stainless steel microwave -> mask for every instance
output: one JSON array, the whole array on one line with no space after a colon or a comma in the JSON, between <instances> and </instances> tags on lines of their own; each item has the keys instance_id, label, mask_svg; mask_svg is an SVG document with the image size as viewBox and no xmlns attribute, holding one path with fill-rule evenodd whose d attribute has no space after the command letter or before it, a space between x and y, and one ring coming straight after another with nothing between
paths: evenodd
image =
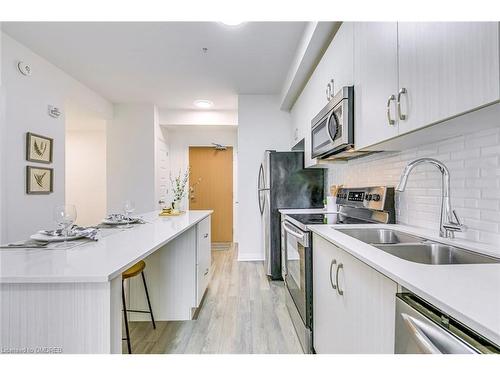
<instances>
[{"instance_id":1,"label":"stainless steel microwave","mask_svg":"<svg viewBox=\"0 0 500 375\"><path fill-rule=\"evenodd\" d=\"M329 159L336 158L344 156L349 157L354 150L354 90L353 86L345 86L336 94L311 122L311 152L312 158Z\"/></svg>"}]
</instances>

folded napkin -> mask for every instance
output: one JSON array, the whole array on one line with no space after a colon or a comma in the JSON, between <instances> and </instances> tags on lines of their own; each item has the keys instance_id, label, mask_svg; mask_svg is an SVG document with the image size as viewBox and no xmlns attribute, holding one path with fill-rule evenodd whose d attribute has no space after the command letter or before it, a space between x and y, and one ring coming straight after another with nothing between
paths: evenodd
<instances>
[{"instance_id":1,"label":"folded napkin","mask_svg":"<svg viewBox=\"0 0 500 375\"><path fill-rule=\"evenodd\" d=\"M128 217L122 214L108 214L110 215L106 216L106 220L112 221L115 222L127 222L131 224L135 223L138 224L144 224L146 223L143 219L139 218Z\"/></svg>"},{"instance_id":2,"label":"folded napkin","mask_svg":"<svg viewBox=\"0 0 500 375\"><path fill-rule=\"evenodd\" d=\"M87 238L97 242L98 229L94 227L89 227L87 228L73 225L68 232L70 236L81 237ZM46 230L39 232L46 235L51 236L63 236L63 229L57 229L55 230Z\"/></svg>"}]
</instances>

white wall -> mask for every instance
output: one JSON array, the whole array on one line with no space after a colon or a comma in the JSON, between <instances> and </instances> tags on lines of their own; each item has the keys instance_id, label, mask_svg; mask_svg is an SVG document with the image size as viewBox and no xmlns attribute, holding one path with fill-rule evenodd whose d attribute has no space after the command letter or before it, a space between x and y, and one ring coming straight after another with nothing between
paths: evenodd
<instances>
[{"instance_id":1,"label":"white wall","mask_svg":"<svg viewBox=\"0 0 500 375\"><path fill-rule=\"evenodd\" d=\"M4 182L2 192L2 242L26 239L37 230L53 227L53 210L56 205L63 204L65 200L65 121L64 114L67 102L107 118L112 117L112 107L110 103L10 37L2 33L2 79L5 101L5 129L2 135L2 178ZM36 165L25 160L25 134L28 131L48 136L54 139L54 161L50 166L54 171L54 193L47 195L26 195L25 190L25 173L26 165ZM33 74L29 77L21 75L15 66L20 59L32 65ZM48 105L54 105L62 109L63 114L58 120L48 116Z\"/></svg>"},{"instance_id":2,"label":"white wall","mask_svg":"<svg viewBox=\"0 0 500 375\"><path fill-rule=\"evenodd\" d=\"M5 146L4 140L5 140L5 118L4 88L2 85L2 39L3 39L0 34L0 245L4 243L3 236L3 202L4 182L5 182L3 170L3 157ZM2 24L0 21L0 33L1 35L2 29Z\"/></svg>"},{"instance_id":3,"label":"white wall","mask_svg":"<svg viewBox=\"0 0 500 375\"><path fill-rule=\"evenodd\" d=\"M266 149L289 150L290 122L290 113L280 111L280 95L240 95L238 101L238 189L238 200L239 204L238 215L238 222L245 225L239 225L237 234L238 238L239 252L238 256L239 260L264 260L264 254L262 242L261 218L258 206L257 194L258 170Z\"/></svg>"},{"instance_id":4,"label":"white wall","mask_svg":"<svg viewBox=\"0 0 500 375\"><path fill-rule=\"evenodd\" d=\"M238 197L238 172L237 168L238 162L238 150L237 127L224 125L222 126L209 126L205 125L193 126L182 125L180 126L171 126L165 127L165 133L168 140L170 170L173 176L177 175L181 171L185 171L189 164L189 146L212 146L213 142L233 147L233 218L234 242L238 241L237 221L238 221L237 207ZM188 206L187 198L186 196L181 204L184 208ZM173 200L172 194L169 194L169 201Z\"/></svg>"},{"instance_id":5,"label":"white wall","mask_svg":"<svg viewBox=\"0 0 500 375\"><path fill-rule=\"evenodd\" d=\"M5 132L4 109L4 92L2 84L2 39L0 35L0 244L4 244L3 235L3 200L2 198L4 189L3 162L3 155L5 147L4 141L5 137ZM0 21L0 33L1 35L1 28L2 26Z\"/></svg>"},{"instance_id":6,"label":"white wall","mask_svg":"<svg viewBox=\"0 0 500 375\"><path fill-rule=\"evenodd\" d=\"M107 194L108 212L123 212L123 205L126 199L135 201L136 213L142 213L154 210L156 206L155 168L156 154L155 135L156 107L151 104L115 104L114 109L114 117L107 127Z\"/></svg>"},{"instance_id":7,"label":"white wall","mask_svg":"<svg viewBox=\"0 0 500 375\"><path fill-rule=\"evenodd\" d=\"M200 110L164 109L159 109L159 121L161 125L213 125L217 126L224 125L238 125L238 112L235 110L207 110L209 111Z\"/></svg>"},{"instance_id":8,"label":"white wall","mask_svg":"<svg viewBox=\"0 0 500 375\"><path fill-rule=\"evenodd\" d=\"M169 180L168 176L169 168L168 142L165 136L163 129L160 125L159 120L159 110L155 107L154 119L155 155L155 204L157 209L161 209L162 205L159 201L166 201L169 185Z\"/></svg>"},{"instance_id":9,"label":"white wall","mask_svg":"<svg viewBox=\"0 0 500 375\"><path fill-rule=\"evenodd\" d=\"M77 224L84 226L96 225L105 217L107 208L106 203L106 123L101 120L95 120L101 124L93 124L92 129L87 130L75 129L68 129L66 133L66 195L65 199L67 204L73 204L78 207ZM101 129L96 129L99 125Z\"/></svg>"}]
</instances>

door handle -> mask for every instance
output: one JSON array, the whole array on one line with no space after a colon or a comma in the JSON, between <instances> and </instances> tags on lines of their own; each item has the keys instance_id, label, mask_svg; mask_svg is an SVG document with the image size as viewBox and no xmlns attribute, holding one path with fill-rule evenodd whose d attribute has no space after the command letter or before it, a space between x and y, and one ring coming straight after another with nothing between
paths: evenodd
<instances>
[{"instance_id":1,"label":"door handle","mask_svg":"<svg viewBox=\"0 0 500 375\"><path fill-rule=\"evenodd\" d=\"M344 291L340 289L339 282L339 271L344 268L343 263L340 263L337 268L336 273L336 279L337 291L340 296L344 295Z\"/></svg>"},{"instance_id":2,"label":"door handle","mask_svg":"<svg viewBox=\"0 0 500 375\"><path fill-rule=\"evenodd\" d=\"M397 100L397 105L398 115L400 120L407 120L408 116L407 115L402 113L401 106L401 97L403 94L407 94L407 89L405 88L401 88L398 93Z\"/></svg>"},{"instance_id":3,"label":"door handle","mask_svg":"<svg viewBox=\"0 0 500 375\"><path fill-rule=\"evenodd\" d=\"M390 106L391 102L396 100L396 98L394 94L393 94L388 98L386 106L388 125L395 125L395 120L391 118L391 113Z\"/></svg>"},{"instance_id":4,"label":"door handle","mask_svg":"<svg viewBox=\"0 0 500 375\"><path fill-rule=\"evenodd\" d=\"M336 290L337 288L337 286L333 283L332 272L334 265L338 264L337 263L336 259L334 259L331 261L330 268L330 272L329 274L330 282L332 289Z\"/></svg>"},{"instance_id":5,"label":"door handle","mask_svg":"<svg viewBox=\"0 0 500 375\"><path fill-rule=\"evenodd\" d=\"M210 234L206 233L203 235L203 238L208 238L208 235Z\"/></svg>"}]
</instances>

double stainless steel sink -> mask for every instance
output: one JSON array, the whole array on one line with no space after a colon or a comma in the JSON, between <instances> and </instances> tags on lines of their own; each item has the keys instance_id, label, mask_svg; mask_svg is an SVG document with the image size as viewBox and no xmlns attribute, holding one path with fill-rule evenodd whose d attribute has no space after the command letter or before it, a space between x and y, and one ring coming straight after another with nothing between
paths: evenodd
<instances>
[{"instance_id":1,"label":"double stainless steel sink","mask_svg":"<svg viewBox=\"0 0 500 375\"><path fill-rule=\"evenodd\" d=\"M335 229L339 231L363 242L371 245L385 252L402 259L413 262L432 265L463 264L500 263L500 259L477 253L457 247L436 242L420 237L404 233L396 230L375 228L353 228Z\"/></svg>"}]
</instances>

